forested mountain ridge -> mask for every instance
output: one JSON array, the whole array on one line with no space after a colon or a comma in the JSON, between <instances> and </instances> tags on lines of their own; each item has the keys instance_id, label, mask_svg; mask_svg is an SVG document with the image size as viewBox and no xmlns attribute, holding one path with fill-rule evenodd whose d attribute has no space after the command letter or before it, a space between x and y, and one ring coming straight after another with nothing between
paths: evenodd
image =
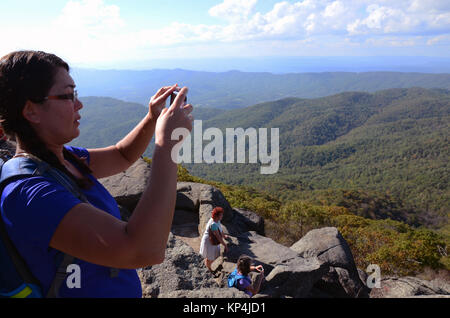
<instances>
[{"instance_id":1,"label":"forested mountain ridge","mask_svg":"<svg viewBox=\"0 0 450 318\"><path fill-rule=\"evenodd\" d=\"M207 107L229 109L241 108L258 103L280 99L288 97L313 98L321 97L348 91L355 91L372 92L392 88L406 88L417 87L450 89L450 74L409 73L393 72L363 72L359 73L349 72L299 73L278 74L232 71L216 73L184 70L180 69L139 71L112 70L73 69L72 74L81 96L108 96L127 101L147 104L149 99L160 87L177 83L181 86L186 86L190 88L188 100L198 107Z\"/></svg>"},{"instance_id":2,"label":"forested mountain ridge","mask_svg":"<svg viewBox=\"0 0 450 318\"><path fill-rule=\"evenodd\" d=\"M259 174L259 165L241 164L212 165L198 164L186 165L192 174L227 183L249 185L277 194L282 200L290 200L301 197L313 200L324 190L364 190L366 196L388 196L405 210L414 210L444 216L450 207L448 180L450 170L448 162L449 154L450 93L446 90L413 88L409 89L393 89L372 93L349 92L316 99L300 99L290 98L223 113L203 123L203 128L212 127L243 127L280 127L280 170L276 175L266 176ZM427 216L429 223L441 219Z\"/></svg>"}]
</instances>

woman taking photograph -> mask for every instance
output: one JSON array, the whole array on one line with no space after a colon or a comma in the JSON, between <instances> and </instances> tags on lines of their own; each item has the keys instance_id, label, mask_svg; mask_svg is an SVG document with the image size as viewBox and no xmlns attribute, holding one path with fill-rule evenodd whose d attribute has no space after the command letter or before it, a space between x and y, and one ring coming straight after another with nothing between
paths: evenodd
<instances>
[{"instance_id":1,"label":"woman taking photograph","mask_svg":"<svg viewBox=\"0 0 450 318\"><path fill-rule=\"evenodd\" d=\"M202 238L199 252L205 259L205 266L213 273L211 266L214 260L220 256L220 243L225 247L225 253L228 249L227 244L224 240L228 237L223 233L220 222L222 219L224 211L222 207L217 207L212 210L211 217L207 224Z\"/></svg>"},{"instance_id":2,"label":"woman taking photograph","mask_svg":"<svg viewBox=\"0 0 450 318\"><path fill-rule=\"evenodd\" d=\"M148 113L133 130L115 145L99 149L87 149L64 146L79 135L80 111L84 105L78 100L74 81L70 75L68 64L55 55L37 51L17 51L0 58L0 124L8 136L17 142L16 157L35 157L64 173L80 187L89 203L82 202L54 180L40 176L13 181L4 188L1 198L1 215L9 237L33 274L39 280L44 296L49 289L57 268L56 261L62 252L76 257L76 263L80 268L81 287L70 289L63 283L58 294L62 297L142 297L141 285L135 269L163 262L174 211L176 196L177 166L171 157L172 147L181 140L171 140L171 132L178 127L192 129L192 105L182 105L188 89L180 89L176 85L163 87L151 98ZM116 202L108 192L97 180L126 170L143 154L151 139L155 133L155 148L152 160L152 168L147 187L128 222L122 221ZM179 89L178 97L169 108L165 108L166 98ZM116 276L110 274L110 268L121 269Z\"/></svg>"}]
</instances>

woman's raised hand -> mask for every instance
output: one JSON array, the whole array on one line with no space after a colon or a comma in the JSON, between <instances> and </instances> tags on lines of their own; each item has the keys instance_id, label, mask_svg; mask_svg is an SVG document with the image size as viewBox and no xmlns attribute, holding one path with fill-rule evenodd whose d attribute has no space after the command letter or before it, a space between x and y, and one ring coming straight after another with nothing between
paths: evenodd
<instances>
[{"instance_id":1,"label":"woman's raised hand","mask_svg":"<svg viewBox=\"0 0 450 318\"><path fill-rule=\"evenodd\" d=\"M172 140L172 134L175 129L180 128L189 133L192 129L193 116L191 114L193 108L191 104L184 105L184 101L188 91L188 87L183 87L177 95L172 105L167 108L163 107L156 122L155 135L155 145L162 147L168 147L169 150L172 150L173 146L182 141L188 134L177 135L177 139ZM165 100L174 91L176 86L173 86L159 97L165 96Z\"/></svg>"},{"instance_id":2,"label":"woman's raised hand","mask_svg":"<svg viewBox=\"0 0 450 318\"><path fill-rule=\"evenodd\" d=\"M175 85L170 86L166 86L159 89L155 95L151 97L149 104L149 112L152 118L156 120L159 116L163 108L165 108L166 101L169 96L175 91L180 90L176 83Z\"/></svg>"}]
</instances>

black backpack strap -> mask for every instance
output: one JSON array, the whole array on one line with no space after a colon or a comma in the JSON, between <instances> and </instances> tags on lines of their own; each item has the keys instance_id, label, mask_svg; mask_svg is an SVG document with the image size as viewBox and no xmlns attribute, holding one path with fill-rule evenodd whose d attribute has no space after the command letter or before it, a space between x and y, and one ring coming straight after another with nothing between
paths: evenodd
<instances>
[{"instance_id":1,"label":"black backpack strap","mask_svg":"<svg viewBox=\"0 0 450 318\"><path fill-rule=\"evenodd\" d=\"M37 280L29 269L25 261L19 253L11 240L8 235L4 221L2 217L0 217L0 238L2 241L13 263L15 268L22 279L26 284L33 284L39 286L40 282ZM26 170L22 169L19 175L11 175L11 170L3 169L4 165L4 161L0 158L0 171L2 172L2 176L0 180L0 198L3 191L7 184L14 181L27 177L32 176L32 170Z\"/></svg>"},{"instance_id":2,"label":"black backpack strap","mask_svg":"<svg viewBox=\"0 0 450 318\"><path fill-rule=\"evenodd\" d=\"M7 233L3 218L0 217L0 237L11 259L17 272L26 284L32 284L38 286L41 284L34 276L29 269L25 261L21 256L10 239Z\"/></svg>"},{"instance_id":3,"label":"black backpack strap","mask_svg":"<svg viewBox=\"0 0 450 318\"><path fill-rule=\"evenodd\" d=\"M46 298L59 298L59 291L62 284L66 279L67 273L67 268L71 263L72 265L75 258L70 255L63 253L63 259L58 268L55 275L50 287L46 296Z\"/></svg>"},{"instance_id":4,"label":"black backpack strap","mask_svg":"<svg viewBox=\"0 0 450 318\"><path fill-rule=\"evenodd\" d=\"M74 193L73 187L69 187L69 182L65 180L63 176L57 176L57 172L49 173L48 172L56 169L49 169L49 165L42 161L38 162L25 158L18 158L8 161L2 165L0 184L0 196L6 186L6 185L14 181L34 176L40 176L46 174L46 173L50 175L59 183L69 190L70 192ZM20 255L7 233L3 218L0 217L0 236L17 271L25 283L32 284L39 286L41 285L31 272L25 261ZM63 255L63 260L58 268L55 276L51 284L51 287L46 297L59 297L58 292L60 287L66 276L66 269L69 264L73 263L74 257L61 252ZM81 197L78 193L76 196Z\"/></svg>"}]
</instances>

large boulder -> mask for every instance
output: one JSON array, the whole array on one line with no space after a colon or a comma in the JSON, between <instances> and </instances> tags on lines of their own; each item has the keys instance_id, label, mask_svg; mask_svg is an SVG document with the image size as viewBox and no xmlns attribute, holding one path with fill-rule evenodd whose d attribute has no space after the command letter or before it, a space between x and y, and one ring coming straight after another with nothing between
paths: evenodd
<instances>
[{"instance_id":1,"label":"large boulder","mask_svg":"<svg viewBox=\"0 0 450 318\"><path fill-rule=\"evenodd\" d=\"M99 181L109 192L116 200L118 204L123 206L132 213L141 197L147 185L151 171L151 165L146 162L142 159L138 159L132 166L125 171L110 177L99 179Z\"/></svg>"},{"instance_id":2,"label":"large boulder","mask_svg":"<svg viewBox=\"0 0 450 318\"><path fill-rule=\"evenodd\" d=\"M261 291L263 294L267 294L273 297L286 297L303 298L309 296L313 287L316 283L328 270L328 266L323 262L319 261L316 257L304 258L298 257L287 262L278 264L268 275Z\"/></svg>"},{"instance_id":3,"label":"large boulder","mask_svg":"<svg viewBox=\"0 0 450 318\"><path fill-rule=\"evenodd\" d=\"M237 208L233 209L228 202L220 190L214 187L209 185L191 182L177 182L177 192L176 211L191 211L198 214L198 232L202 235L208 222L211 217L212 210L216 207L222 207L224 210L224 215L222 221L223 229L226 234L237 235L244 232L251 231L255 231L259 234L264 235L264 220L254 212Z\"/></svg>"},{"instance_id":4,"label":"large boulder","mask_svg":"<svg viewBox=\"0 0 450 318\"><path fill-rule=\"evenodd\" d=\"M323 227L325 228L315 229L310 231L298 241L291 246L291 249L298 253L299 256L304 257L316 257L334 267L339 267L347 269L353 269L355 266L351 251L347 243L338 230L334 227Z\"/></svg>"},{"instance_id":5,"label":"large boulder","mask_svg":"<svg viewBox=\"0 0 450 318\"><path fill-rule=\"evenodd\" d=\"M226 254L227 261L234 263L236 263L240 255L245 254L254 259L258 264L262 264L266 271L271 269L277 265L287 262L298 257L297 253L287 247L277 243L271 239L258 234L252 230L248 232L242 233L235 237L231 236L229 238L229 245L228 243L229 250Z\"/></svg>"},{"instance_id":6,"label":"large boulder","mask_svg":"<svg viewBox=\"0 0 450 318\"><path fill-rule=\"evenodd\" d=\"M211 217L211 213L214 208L218 206L224 208L224 214L222 222L225 223L231 220L233 212L231 207L221 192L216 188L212 186L204 184L189 182L177 182L177 196L176 209L181 210L193 210L198 212L199 218L198 232L203 234L207 223Z\"/></svg>"},{"instance_id":7,"label":"large boulder","mask_svg":"<svg viewBox=\"0 0 450 318\"><path fill-rule=\"evenodd\" d=\"M422 296L445 297L450 297L450 283L437 279L430 281L425 280L414 277L408 276L406 277L385 277L381 279L380 288L372 288L370 295L371 298L400 298Z\"/></svg>"},{"instance_id":8,"label":"large boulder","mask_svg":"<svg viewBox=\"0 0 450 318\"><path fill-rule=\"evenodd\" d=\"M369 297L370 291L361 279L350 249L347 243L338 230L333 227L324 227L326 228L316 229L309 232L300 240L291 246L291 249L298 253L302 257L317 257L319 261L323 262L330 267L328 272L315 287L320 290L334 291L333 296L342 297Z\"/></svg>"},{"instance_id":9,"label":"large boulder","mask_svg":"<svg viewBox=\"0 0 450 318\"><path fill-rule=\"evenodd\" d=\"M249 231L253 231L261 235L265 236L264 223L264 219L260 216L254 212L244 209L234 208L232 218L229 222L225 223L225 225L230 235L237 235Z\"/></svg>"}]
</instances>

